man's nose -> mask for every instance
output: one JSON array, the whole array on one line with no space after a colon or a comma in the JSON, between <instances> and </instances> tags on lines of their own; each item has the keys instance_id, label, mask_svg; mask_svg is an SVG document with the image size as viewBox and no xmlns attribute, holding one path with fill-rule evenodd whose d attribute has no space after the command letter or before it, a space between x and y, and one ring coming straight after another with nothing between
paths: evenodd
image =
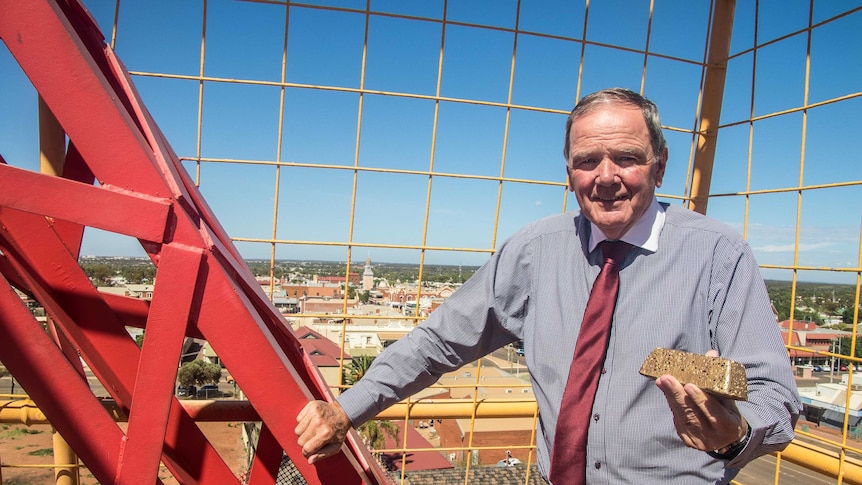
<instances>
[{"instance_id":1,"label":"man's nose","mask_svg":"<svg viewBox=\"0 0 862 485\"><path fill-rule=\"evenodd\" d=\"M615 183L619 172L619 166L609 157L605 156L600 162L596 170L596 182L602 185L611 185Z\"/></svg>"}]
</instances>

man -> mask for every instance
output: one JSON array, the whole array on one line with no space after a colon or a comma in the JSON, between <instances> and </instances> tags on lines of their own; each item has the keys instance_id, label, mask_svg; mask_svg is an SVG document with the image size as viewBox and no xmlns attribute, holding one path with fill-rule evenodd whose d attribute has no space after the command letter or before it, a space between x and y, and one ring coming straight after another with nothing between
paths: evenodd
<instances>
[{"instance_id":1,"label":"man","mask_svg":"<svg viewBox=\"0 0 862 485\"><path fill-rule=\"evenodd\" d=\"M435 382L439 376L519 338L524 341L527 363L540 412L537 440L538 465L544 477L552 476L552 468L566 465L552 460L567 377L580 371L572 360L582 328L589 329L584 314L592 286L603 264L601 241L620 239L632 247L619 263L619 289L600 369L586 428L587 438L579 460L587 462L573 478L557 472L556 485L567 483L728 483L740 468L758 456L784 448L793 438L793 428L801 407L787 357L756 262L746 242L733 230L689 210L657 203L654 190L661 185L669 154L654 103L624 88L596 92L582 99L568 117L564 149L569 189L575 194L581 212L555 215L530 224L512 236L470 280L415 330L381 354L363 379L331 404L312 402L298 416L299 443L311 463L337 451L349 426L361 424L388 406ZM653 381L638 373L649 351L661 347L722 356L744 364L747 373L749 400L737 404L665 375Z\"/></svg>"}]
</instances>

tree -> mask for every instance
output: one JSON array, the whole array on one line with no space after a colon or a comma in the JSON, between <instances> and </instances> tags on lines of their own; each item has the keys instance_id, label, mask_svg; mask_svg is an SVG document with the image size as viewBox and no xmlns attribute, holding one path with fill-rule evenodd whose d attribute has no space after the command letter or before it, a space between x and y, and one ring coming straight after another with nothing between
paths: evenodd
<instances>
[{"instance_id":1,"label":"tree","mask_svg":"<svg viewBox=\"0 0 862 485\"><path fill-rule=\"evenodd\" d=\"M217 384L221 377L221 366L205 362L201 360L196 360L183 364L178 371L177 378L179 385L183 387L198 386L209 384Z\"/></svg>"},{"instance_id":2,"label":"tree","mask_svg":"<svg viewBox=\"0 0 862 485\"><path fill-rule=\"evenodd\" d=\"M359 298L360 303L364 304L368 302L370 298L370 291L366 290L360 293L358 298Z\"/></svg>"},{"instance_id":3,"label":"tree","mask_svg":"<svg viewBox=\"0 0 862 485\"><path fill-rule=\"evenodd\" d=\"M353 358L350 364L347 365L344 369L344 384L352 385L359 381L365 374L373 362L374 356L362 355Z\"/></svg>"},{"instance_id":4,"label":"tree","mask_svg":"<svg viewBox=\"0 0 862 485\"><path fill-rule=\"evenodd\" d=\"M854 310L852 307L848 307L843 310L841 315L842 317L843 322L847 324L852 324L853 322Z\"/></svg>"},{"instance_id":5,"label":"tree","mask_svg":"<svg viewBox=\"0 0 862 485\"><path fill-rule=\"evenodd\" d=\"M358 427L357 429L365 444L373 450L381 448L385 446L385 433L396 440L398 436L398 428L392 421L384 420L369 420ZM343 377L346 384L354 384L362 378L370 367L374 360L374 356L362 355L354 358L344 369ZM381 453L372 451L375 456Z\"/></svg>"},{"instance_id":6,"label":"tree","mask_svg":"<svg viewBox=\"0 0 862 485\"><path fill-rule=\"evenodd\" d=\"M114 269L106 263L89 263L87 264L82 264L82 267L91 280L98 286L106 285L110 283L111 278L116 275Z\"/></svg>"},{"instance_id":7,"label":"tree","mask_svg":"<svg viewBox=\"0 0 862 485\"><path fill-rule=\"evenodd\" d=\"M373 450L385 447L385 433L394 439L398 440L398 427L392 421L386 420L370 420L359 426L358 431L363 440L366 445ZM379 452L372 451L372 454L379 455Z\"/></svg>"}]
</instances>

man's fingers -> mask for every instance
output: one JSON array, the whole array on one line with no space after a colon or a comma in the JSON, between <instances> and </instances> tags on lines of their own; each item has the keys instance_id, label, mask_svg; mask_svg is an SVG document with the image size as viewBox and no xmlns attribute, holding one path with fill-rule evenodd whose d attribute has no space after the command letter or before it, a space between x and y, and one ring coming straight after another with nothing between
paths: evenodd
<instances>
[{"instance_id":1,"label":"man's fingers","mask_svg":"<svg viewBox=\"0 0 862 485\"><path fill-rule=\"evenodd\" d=\"M311 401L301 410L296 419L298 423L294 433L299 437L298 441L301 446L312 437L310 436L306 436L306 432L311 424L314 422L314 413L317 412L319 416L319 410L317 407L320 401Z\"/></svg>"},{"instance_id":2,"label":"man's fingers","mask_svg":"<svg viewBox=\"0 0 862 485\"><path fill-rule=\"evenodd\" d=\"M690 423L699 421L699 416L697 416L696 406L691 402L686 390L680 382L675 377L668 375L658 377L656 382L658 386L663 392L674 417L675 422L679 425L685 426Z\"/></svg>"},{"instance_id":3,"label":"man's fingers","mask_svg":"<svg viewBox=\"0 0 862 485\"><path fill-rule=\"evenodd\" d=\"M735 401L707 393L694 384L681 384L673 375L664 375L656 379L656 384L664 394L673 415L673 422L678 435L685 445L695 449L706 450L717 449L738 439L741 433L744 433L747 426L736 405ZM717 357L719 352L710 349L705 355Z\"/></svg>"},{"instance_id":4,"label":"man's fingers","mask_svg":"<svg viewBox=\"0 0 862 485\"><path fill-rule=\"evenodd\" d=\"M712 424L716 424L729 418L736 420L740 413L734 400L713 395L705 392L693 384L689 384L684 387L692 402L696 404L702 413L709 419Z\"/></svg>"},{"instance_id":5,"label":"man's fingers","mask_svg":"<svg viewBox=\"0 0 862 485\"><path fill-rule=\"evenodd\" d=\"M302 421L309 411L309 408L313 406L314 401L309 401L303 408L297 416L297 421L300 422Z\"/></svg>"},{"instance_id":6,"label":"man's fingers","mask_svg":"<svg viewBox=\"0 0 862 485\"><path fill-rule=\"evenodd\" d=\"M670 375L663 375L656 380L656 384L662 391L672 410L685 406L686 393L684 388L680 382L674 377Z\"/></svg>"},{"instance_id":7,"label":"man's fingers","mask_svg":"<svg viewBox=\"0 0 862 485\"><path fill-rule=\"evenodd\" d=\"M329 457L337 453L341 449L341 444L330 444L318 450L317 453L307 456L308 462L309 464L313 464L321 460Z\"/></svg>"},{"instance_id":8,"label":"man's fingers","mask_svg":"<svg viewBox=\"0 0 862 485\"><path fill-rule=\"evenodd\" d=\"M345 439L350 423L349 419L337 402L328 403L321 401L312 401L305 406L297 416L298 424L295 431L298 437L297 443L301 446L303 454L312 464L322 459L337 453Z\"/></svg>"}]
</instances>

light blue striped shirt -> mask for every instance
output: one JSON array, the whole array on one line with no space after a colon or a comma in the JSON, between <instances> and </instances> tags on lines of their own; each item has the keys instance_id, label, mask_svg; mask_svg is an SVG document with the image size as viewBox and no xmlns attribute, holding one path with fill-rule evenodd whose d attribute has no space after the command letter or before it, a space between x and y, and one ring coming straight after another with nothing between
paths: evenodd
<instances>
[{"instance_id":1,"label":"light blue striped shirt","mask_svg":"<svg viewBox=\"0 0 862 485\"><path fill-rule=\"evenodd\" d=\"M747 243L734 230L694 212L672 206L663 211L656 251L635 247L621 265L620 289L605 362L594 402L587 447L587 484L655 484L728 483L740 468L759 455L782 449L792 440L794 423L801 407L790 365L760 272ZM590 223L577 213L566 213L536 221L512 236L472 278L416 329L382 353L359 383L337 398L354 425L359 425L392 404L434 383L438 377L519 338L524 341L526 360L540 412L537 440L538 465L547 477L558 413L585 307L592 284L600 270L600 252L590 250ZM685 446L676 433L664 394L638 370L646 357L657 346L702 354L711 349L746 366L749 390L749 401L737 403L752 429L750 443L734 460L724 461Z\"/></svg>"}]
</instances>

